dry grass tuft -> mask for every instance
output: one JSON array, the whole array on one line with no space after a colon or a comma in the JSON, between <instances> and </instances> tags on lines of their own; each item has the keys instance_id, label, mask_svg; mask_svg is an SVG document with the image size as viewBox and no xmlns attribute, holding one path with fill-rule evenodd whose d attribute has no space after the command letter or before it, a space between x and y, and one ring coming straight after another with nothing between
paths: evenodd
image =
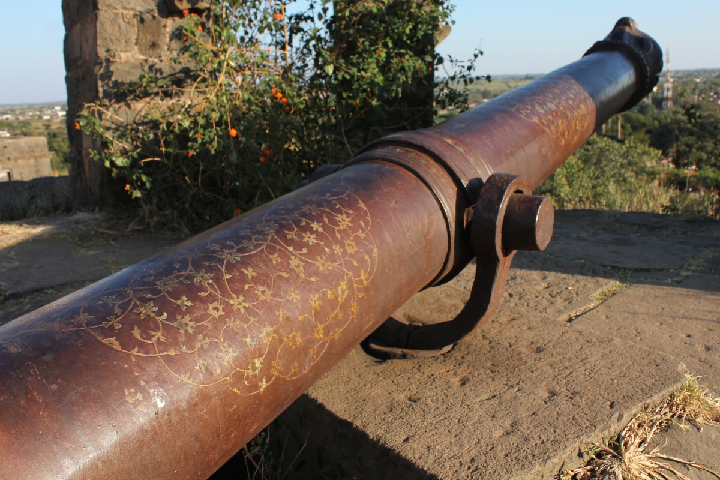
<instances>
[{"instance_id":1,"label":"dry grass tuft","mask_svg":"<svg viewBox=\"0 0 720 480\"><path fill-rule=\"evenodd\" d=\"M592 302L566 315L563 321L571 322L581 315L590 312L604 303L614 296L629 288L631 284L629 279L629 275L625 272L622 272L618 281L616 281L594 293L590 297Z\"/></svg>"},{"instance_id":2,"label":"dry grass tuft","mask_svg":"<svg viewBox=\"0 0 720 480\"><path fill-rule=\"evenodd\" d=\"M568 471L564 471L560 477L567 480L587 480L592 479L615 480L687 480L686 476L659 459L685 465L710 473L720 480L720 474L702 464L664 455L660 451L664 445L648 450L653 436L673 423L691 421L697 424L720 424L720 398L713 398L694 376L687 375L684 383L668 397L654 406L647 407L632 419L620 433L597 444L590 445L586 453L591 457L583 467Z\"/></svg>"}]
</instances>

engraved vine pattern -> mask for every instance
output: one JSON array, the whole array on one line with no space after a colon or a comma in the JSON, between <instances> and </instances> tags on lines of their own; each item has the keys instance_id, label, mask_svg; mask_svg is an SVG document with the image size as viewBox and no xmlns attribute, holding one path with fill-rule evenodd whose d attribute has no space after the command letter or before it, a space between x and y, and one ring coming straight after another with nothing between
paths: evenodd
<instances>
[{"instance_id":1,"label":"engraved vine pattern","mask_svg":"<svg viewBox=\"0 0 720 480\"><path fill-rule=\"evenodd\" d=\"M260 392L277 379L294 379L308 371L349 324L357 319L360 312L359 302L376 269L377 248L370 233L371 216L364 203L341 185L329 193L312 195L275 204L221 229L211 230L199 240L172 253L163 262L149 262L144 270L131 269L134 275L119 288L106 290L88 297L81 305L54 314L51 328L57 331L84 331L111 348L130 355L156 358L181 381L200 386L222 383L241 396Z\"/></svg>"},{"instance_id":2,"label":"engraved vine pattern","mask_svg":"<svg viewBox=\"0 0 720 480\"><path fill-rule=\"evenodd\" d=\"M592 106L592 101L583 88L576 84L568 82L557 85L553 84L544 84L544 91L534 93L532 97L526 98L513 107L513 111L524 119L534 122L558 141L560 145L576 145L583 134L591 127L589 123L591 118L588 112ZM559 105L558 99L562 99Z\"/></svg>"}]
</instances>

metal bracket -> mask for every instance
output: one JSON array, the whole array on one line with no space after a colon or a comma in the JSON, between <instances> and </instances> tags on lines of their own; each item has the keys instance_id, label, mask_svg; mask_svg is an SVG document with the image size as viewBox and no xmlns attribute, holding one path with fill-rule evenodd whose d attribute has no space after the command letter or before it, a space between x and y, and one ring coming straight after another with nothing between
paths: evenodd
<instances>
[{"instance_id":1,"label":"metal bracket","mask_svg":"<svg viewBox=\"0 0 720 480\"><path fill-rule=\"evenodd\" d=\"M493 313L501 299L512 259L516 250L543 250L549 242L552 235L554 212L551 202L544 197L532 196L529 182L520 176L505 174L493 174L483 185L475 205L466 212L466 219L471 218L466 228L477 261L476 274L469 301L455 318L447 322L424 325L404 323L391 317L362 342L362 347L369 355L382 359L422 357L429 357L446 353L460 340L486 321Z\"/></svg>"}]
</instances>

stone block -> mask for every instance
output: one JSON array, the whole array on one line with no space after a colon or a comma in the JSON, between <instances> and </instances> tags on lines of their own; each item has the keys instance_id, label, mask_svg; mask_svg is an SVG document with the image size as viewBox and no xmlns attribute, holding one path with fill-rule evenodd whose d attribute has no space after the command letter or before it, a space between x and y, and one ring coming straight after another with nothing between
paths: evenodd
<instances>
[{"instance_id":1,"label":"stone block","mask_svg":"<svg viewBox=\"0 0 720 480\"><path fill-rule=\"evenodd\" d=\"M97 57L97 50L96 46L97 38L97 17L95 13L92 13L70 27L66 27L66 33L64 41L65 67L67 71L72 71L81 67L90 62L94 62Z\"/></svg>"},{"instance_id":2,"label":"stone block","mask_svg":"<svg viewBox=\"0 0 720 480\"><path fill-rule=\"evenodd\" d=\"M68 118L73 118L86 102L94 101L98 96L98 87L97 78L93 64L86 64L85 66L68 72L66 76L66 81L68 97Z\"/></svg>"},{"instance_id":3,"label":"stone block","mask_svg":"<svg viewBox=\"0 0 720 480\"><path fill-rule=\"evenodd\" d=\"M95 12L95 0L62 0L62 4L63 20L66 30L71 28L78 23L84 20L88 16Z\"/></svg>"},{"instance_id":4,"label":"stone block","mask_svg":"<svg viewBox=\"0 0 720 480\"><path fill-rule=\"evenodd\" d=\"M145 62L139 61L132 61L113 63L109 63L109 74L103 74L101 78L105 85L112 84L112 85L138 81L140 74L145 70Z\"/></svg>"},{"instance_id":5,"label":"stone block","mask_svg":"<svg viewBox=\"0 0 720 480\"><path fill-rule=\"evenodd\" d=\"M140 12L149 12L156 11L160 5L165 3L164 0L97 0L98 10L112 11L113 10L128 10Z\"/></svg>"},{"instance_id":6,"label":"stone block","mask_svg":"<svg viewBox=\"0 0 720 480\"><path fill-rule=\"evenodd\" d=\"M210 8L210 0L166 0L167 6L170 12L175 13L180 12L185 9L200 9L204 10Z\"/></svg>"},{"instance_id":7,"label":"stone block","mask_svg":"<svg viewBox=\"0 0 720 480\"><path fill-rule=\"evenodd\" d=\"M634 285L620 295L615 296L600 307L573 321L573 326L599 336L609 335L625 343L630 351L643 355L650 353L658 354L682 364L692 374L702 376L704 382L715 386L720 385L720 314L717 307L720 303L720 278L706 275L693 275L677 285Z\"/></svg>"},{"instance_id":8,"label":"stone block","mask_svg":"<svg viewBox=\"0 0 720 480\"><path fill-rule=\"evenodd\" d=\"M129 52L135 49L137 38L137 15L130 12L106 11L98 11L97 15L98 19L97 24L97 51L99 56L106 56L110 54L122 52Z\"/></svg>"},{"instance_id":9,"label":"stone block","mask_svg":"<svg viewBox=\"0 0 720 480\"><path fill-rule=\"evenodd\" d=\"M166 21L158 16L153 14L144 14L139 17L138 24L138 39L137 44L140 54L150 57L159 57L164 56L167 50L167 42Z\"/></svg>"},{"instance_id":10,"label":"stone block","mask_svg":"<svg viewBox=\"0 0 720 480\"><path fill-rule=\"evenodd\" d=\"M0 221L18 220L33 215L49 215L70 210L71 206L70 176L56 177L46 176L28 181L22 181L0 182ZM0 270L4 269L1 257L0 259Z\"/></svg>"}]
</instances>

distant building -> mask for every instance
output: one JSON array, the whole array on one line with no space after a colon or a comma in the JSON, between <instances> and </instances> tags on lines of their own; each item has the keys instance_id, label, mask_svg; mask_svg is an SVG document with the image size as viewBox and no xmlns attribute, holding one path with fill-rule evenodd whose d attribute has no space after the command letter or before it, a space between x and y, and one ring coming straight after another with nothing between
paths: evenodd
<instances>
[{"instance_id":1,"label":"distant building","mask_svg":"<svg viewBox=\"0 0 720 480\"><path fill-rule=\"evenodd\" d=\"M35 178L52 176L51 158L53 154L48 150L46 137L13 137L11 138L0 138L0 181L20 181L31 180Z\"/></svg>"},{"instance_id":2,"label":"distant building","mask_svg":"<svg viewBox=\"0 0 720 480\"><path fill-rule=\"evenodd\" d=\"M673 108L673 81L671 72L670 67L670 62L669 49L666 49L665 62L665 74L663 95L662 104L662 109Z\"/></svg>"}]
</instances>

